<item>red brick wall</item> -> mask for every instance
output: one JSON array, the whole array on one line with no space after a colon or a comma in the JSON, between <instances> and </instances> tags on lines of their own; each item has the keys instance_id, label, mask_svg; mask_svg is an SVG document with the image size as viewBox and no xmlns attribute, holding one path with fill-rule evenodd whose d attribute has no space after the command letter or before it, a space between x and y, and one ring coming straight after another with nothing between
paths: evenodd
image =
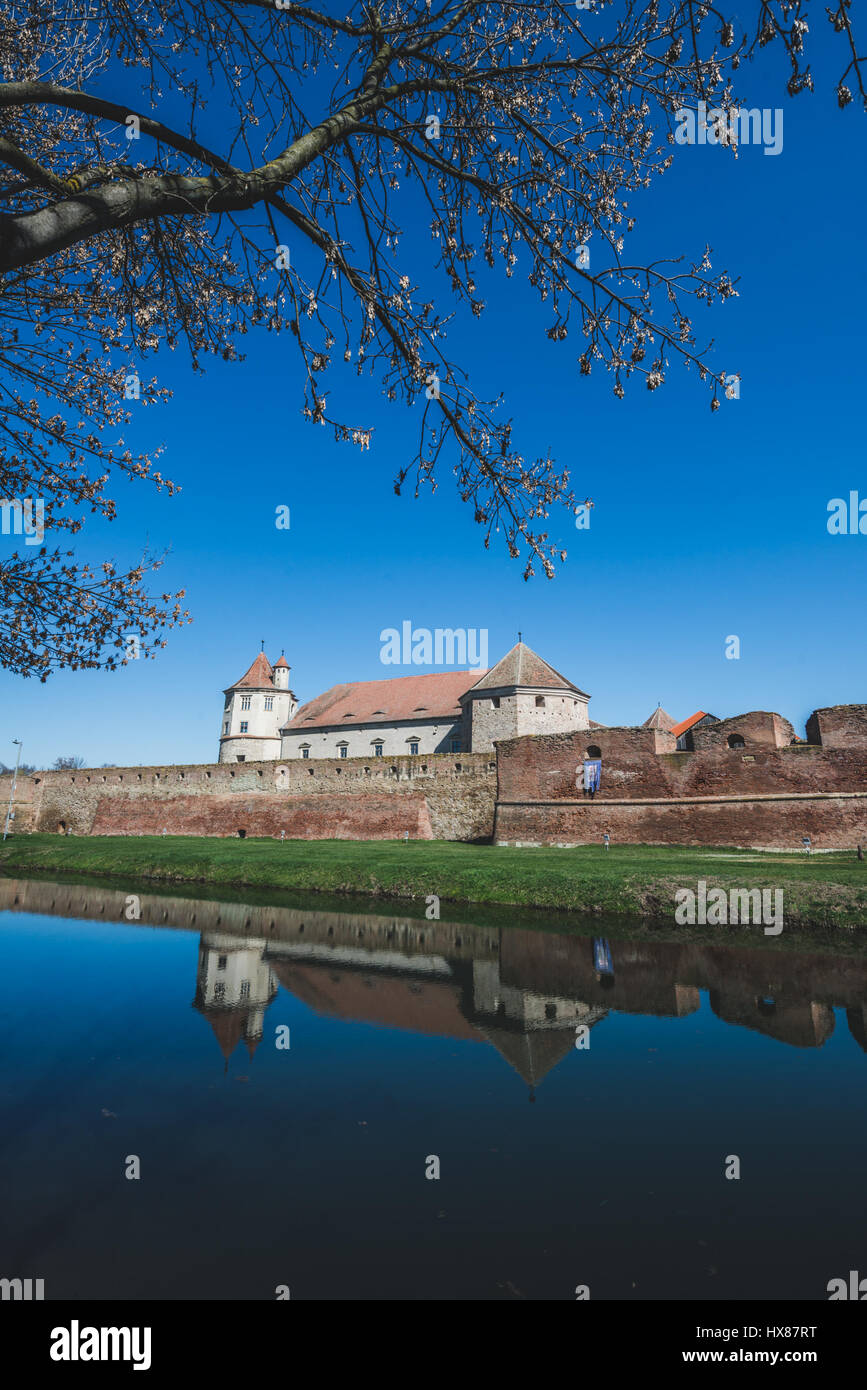
<instances>
[{"instance_id":1,"label":"red brick wall","mask_svg":"<svg viewBox=\"0 0 867 1390\"><path fill-rule=\"evenodd\" d=\"M697 843L800 848L801 836L810 834L816 848L853 847L867 838L867 748L823 748L807 745L777 747L756 741L736 750L723 745L695 752L653 753L650 730L592 730L592 739L602 750L602 787L593 799L585 798L576 783L589 740L584 732L539 738L511 740L498 744L498 800L494 837L498 842L559 843L599 843L606 828L614 841L658 843Z\"/></svg>"},{"instance_id":2,"label":"red brick wall","mask_svg":"<svg viewBox=\"0 0 867 1390\"><path fill-rule=\"evenodd\" d=\"M248 837L268 836L277 837L285 830L287 839L400 839L408 829L411 839L433 839L427 803L423 796L374 794L358 797L287 796L282 798L213 793L207 796L184 795L161 798L113 796L100 798L91 833L98 835L160 835L164 828L171 835L236 836L242 828Z\"/></svg>"},{"instance_id":3,"label":"red brick wall","mask_svg":"<svg viewBox=\"0 0 867 1390\"><path fill-rule=\"evenodd\" d=\"M807 735L810 743L820 743L823 747L848 748L867 748L867 704L857 704L824 708L814 711L807 723Z\"/></svg>"},{"instance_id":4,"label":"red brick wall","mask_svg":"<svg viewBox=\"0 0 867 1390\"><path fill-rule=\"evenodd\" d=\"M737 800L684 804L606 804L598 798L588 803L497 803L495 830L496 843L563 844L601 843L607 829L613 843L694 844L800 849L802 835L810 835L815 849L853 848L860 843L867 847L867 795L856 798L841 798L794 800Z\"/></svg>"},{"instance_id":5,"label":"red brick wall","mask_svg":"<svg viewBox=\"0 0 867 1390\"><path fill-rule=\"evenodd\" d=\"M729 736L736 735L744 739L746 745L758 743L775 747L787 747L795 736L793 726L778 714L764 711L753 711L693 730L693 743L695 751L727 747Z\"/></svg>"},{"instance_id":6,"label":"red brick wall","mask_svg":"<svg viewBox=\"0 0 867 1390\"><path fill-rule=\"evenodd\" d=\"M701 751L654 754L641 739L652 730L592 730L592 739L602 750L602 786L592 805L609 800L651 798L857 791L867 791L867 749L820 748L804 744L778 748L762 743L731 750L726 746ZM589 743L585 732L511 740L497 744L499 801L584 799L575 782Z\"/></svg>"}]
</instances>

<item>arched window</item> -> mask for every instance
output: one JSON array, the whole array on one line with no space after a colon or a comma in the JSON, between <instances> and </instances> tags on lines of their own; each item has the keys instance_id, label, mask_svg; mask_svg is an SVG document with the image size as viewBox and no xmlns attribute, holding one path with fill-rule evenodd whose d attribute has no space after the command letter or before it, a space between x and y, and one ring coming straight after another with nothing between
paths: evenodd
<instances>
[{"instance_id":1,"label":"arched window","mask_svg":"<svg viewBox=\"0 0 867 1390\"><path fill-rule=\"evenodd\" d=\"M745 745L745 740L740 734L732 734L728 736L727 744L729 748L743 748Z\"/></svg>"},{"instance_id":2,"label":"arched window","mask_svg":"<svg viewBox=\"0 0 867 1390\"><path fill-rule=\"evenodd\" d=\"M590 759L601 758L601 748L597 745L589 745L586 752L586 757Z\"/></svg>"}]
</instances>

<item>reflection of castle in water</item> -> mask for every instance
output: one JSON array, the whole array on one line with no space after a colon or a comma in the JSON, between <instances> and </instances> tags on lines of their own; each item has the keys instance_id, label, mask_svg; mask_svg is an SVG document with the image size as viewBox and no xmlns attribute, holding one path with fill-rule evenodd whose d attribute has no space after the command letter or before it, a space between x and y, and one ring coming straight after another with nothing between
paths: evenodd
<instances>
[{"instance_id":1,"label":"reflection of castle in water","mask_svg":"<svg viewBox=\"0 0 867 1390\"><path fill-rule=\"evenodd\" d=\"M671 940L616 940L441 921L409 921L402 917L205 901L139 894L140 916L133 925L197 930L201 933L194 1006L209 1022L226 1061L242 1042L252 1055L263 1036L265 1013L281 985L318 1014L344 1020L493 1045L532 1088L574 1048L578 1024L592 1029L610 1011L682 1018L699 1008L701 990L707 990L712 1011L721 1020L797 1047L820 1048L834 1030L834 1008L845 1007L850 1036L867 1052L867 955L772 950L695 941L683 933ZM0 879L0 909L126 921L127 892Z\"/></svg>"},{"instance_id":2,"label":"reflection of castle in water","mask_svg":"<svg viewBox=\"0 0 867 1390\"><path fill-rule=\"evenodd\" d=\"M574 999L520 989L501 980L498 958L449 961L445 955L345 946L332 941L327 945L307 939L302 944L233 937L224 933L202 933L194 1005L210 1023L226 1060L243 1040L251 1057L263 1034L264 1012L277 993L277 981L319 1015L494 1045L529 1085L536 1086L575 1044L577 1025L591 1027L608 1012ZM332 930L340 916L333 913Z\"/></svg>"},{"instance_id":3,"label":"reflection of castle in water","mask_svg":"<svg viewBox=\"0 0 867 1390\"><path fill-rule=\"evenodd\" d=\"M194 1007L207 1018L213 1029L226 1062L241 1041L245 1043L251 1058L263 1035L265 1011L278 991L273 971L263 958L264 941L258 942L219 933L212 933L201 936Z\"/></svg>"}]
</instances>

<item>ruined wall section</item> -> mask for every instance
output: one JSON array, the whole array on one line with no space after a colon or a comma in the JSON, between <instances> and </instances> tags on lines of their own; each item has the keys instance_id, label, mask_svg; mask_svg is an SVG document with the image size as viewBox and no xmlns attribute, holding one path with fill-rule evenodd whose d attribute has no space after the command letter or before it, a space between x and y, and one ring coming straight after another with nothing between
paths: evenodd
<instances>
[{"instance_id":1,"label":"ruined wall section","mask_svg":"<svg viewBox=\"0 0 867 1390\"><path fill-rule=\"evenodd\" d=\"M821 708L814 711L807 723L807 738L810 743L820 744L825 748L867 748L867 703Z\"/></svg>"},{"instance_id":2,"label":"ruined wall section","mask_svg":"<svg viewBox=\"0 0 867 1390\"><path fill-rule=\"evenodd\" d=\"M728 723L753 732L743 747L729 748L726 734L713 745L691 752L655 751L670 736L659 731L624 728L498 743L499 784L495 841L513 844L565 844L600 843L606 829L614 842L707 844L800 849L802 836L810 834L815 848L850 848L867 843L867 747L822 747L810 744L780 745L770 739L786 738L786 721L760 711L761 719L750 716ZM592 799L581 791L581 767L591 745L602 753L601 788Z\"/></svg>"}]
</instances>

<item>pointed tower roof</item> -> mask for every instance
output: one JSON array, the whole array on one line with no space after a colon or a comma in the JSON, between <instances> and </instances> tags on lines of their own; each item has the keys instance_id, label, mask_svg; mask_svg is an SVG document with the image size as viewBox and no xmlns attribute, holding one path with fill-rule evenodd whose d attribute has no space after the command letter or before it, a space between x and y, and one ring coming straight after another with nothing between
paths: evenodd
<instances>
[{"instance_id":1,"label":"pointed tower roof","mask_svg":"<svg viewBox=\"0 0 867 1390\"><path fill-rule=\"evenodd\" d=\"M647 718L640 727L645 728L649 728L667 731L672 731L675 727L675 722L671 716L660 706Z\"/></svg>"},{"instance_id":2,"label":"pointed tower roof","mask_svg":"<svg viewBox=\"0 0 867 1390\"><path fill-rule=\"evenodd\" d=\"M274 666L274 670L275 669L283 667L288 668L290 664L285 660L285 655L281 654L280 658L277 661Z\"/></svg>"},{"instance_id":3,"label":"pointed tower roof","mask_svg":"<svg viewBox=\"0 0 867 1390\"><path fill-rule=\"evenodd\" d=\"M496 1049L530 1087L538 1086L548 1073L574 1048L575 1038L574 1028L568 1030L519 1032L496 1027L480 1029Z\"/></svg>"},{"instance_id":4,"label":"pointed tower roof","mask_svg":"<svg viewBox=\"0 0 867 1390\"><path fill-rule=\"evenodd\" d=\"M478 690L511 687L570 689L587 698L586 693L554 669L523 642L518 642L493 668L484 674L468 693Z\"/></svg>"},{"instance_id":5,"label":"pointed tower roof","mask_svg":"<svg viewBox=\"0 0 867 1390\"><path fill-rule=\"evenodd\" d=\"M201 1011L211 1026L216 1037L223 1056L227 1062L242 1038L247 1010L217 1010L201 1008Z\"/></svg>"},{"instance_id":6,"label":"pointed tower roof","mask_svg":"<svg viewBox=\"0 0 867 1390\"><path fill-rule=\"evenodd\" d=\"M273 669L270 662L263 652L260 652L252 664L243 676L234 685L229 687L230 690L241 688L268 688L273 687Z\"/></svg>"}]
</instances>

